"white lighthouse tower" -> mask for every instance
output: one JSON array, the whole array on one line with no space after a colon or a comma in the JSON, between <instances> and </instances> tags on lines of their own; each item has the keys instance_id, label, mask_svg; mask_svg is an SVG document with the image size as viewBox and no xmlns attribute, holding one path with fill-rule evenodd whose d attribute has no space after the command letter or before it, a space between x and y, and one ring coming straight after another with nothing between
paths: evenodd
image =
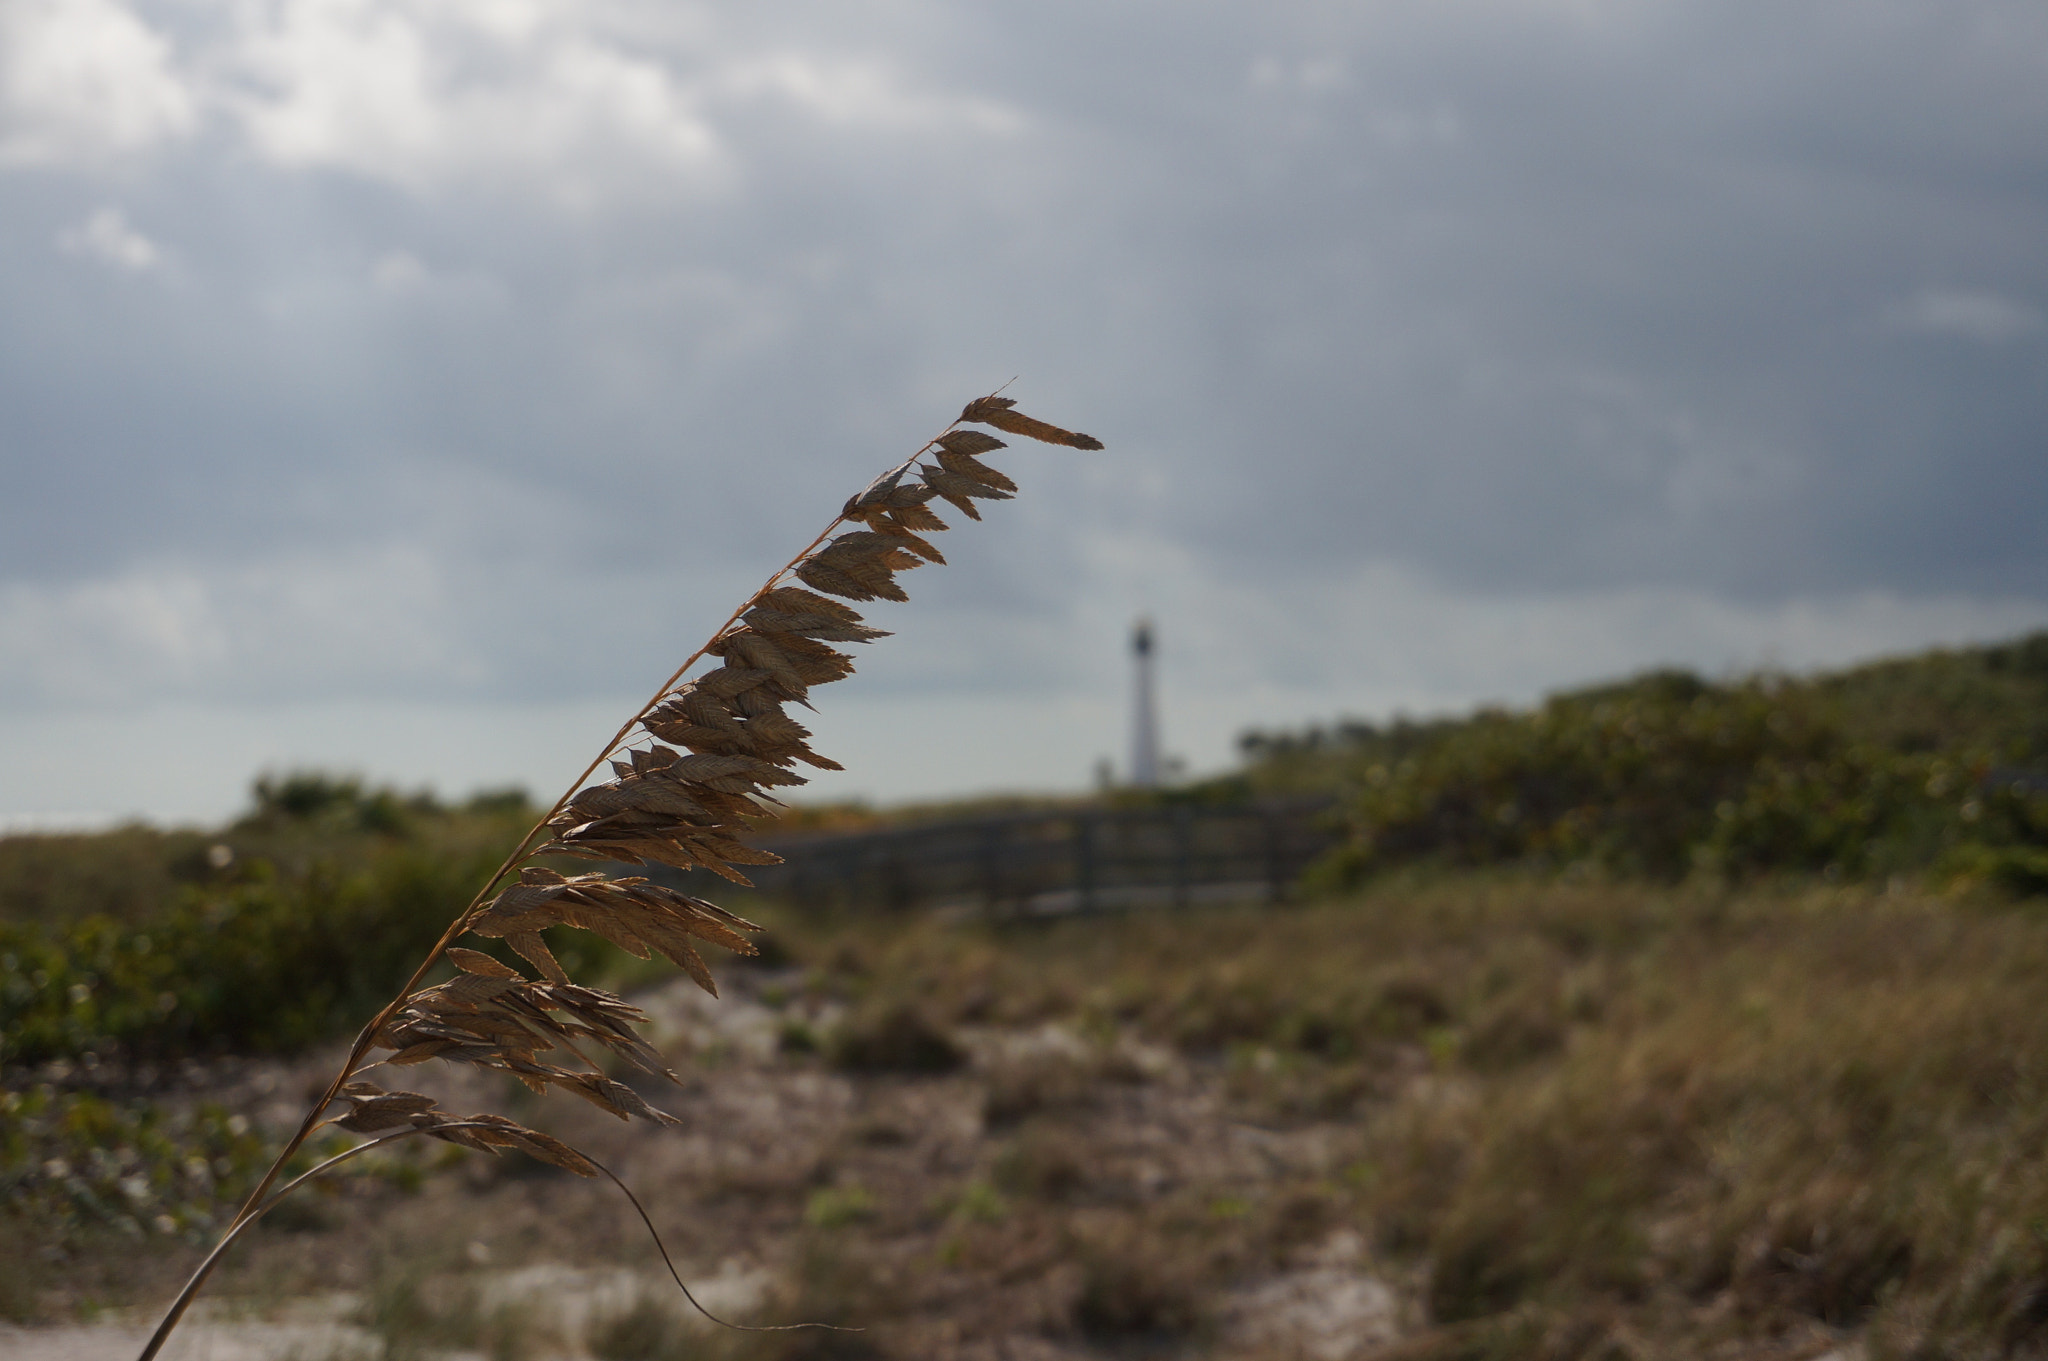
<instances>
[{"instance_id":1,"label":"white lighthouse tower","mask_svg":"<svg viewBox=\"0 0 2048 1361\"><path fill-rule=\"evenodd\" d=\"M1132 720L1130 782L1135 788L1155 789L1160 784L1160 766L1154 671L1154 635L1149 619L1139 618L1132 632L1135 680Z\"/></svg>"}]
</instances>

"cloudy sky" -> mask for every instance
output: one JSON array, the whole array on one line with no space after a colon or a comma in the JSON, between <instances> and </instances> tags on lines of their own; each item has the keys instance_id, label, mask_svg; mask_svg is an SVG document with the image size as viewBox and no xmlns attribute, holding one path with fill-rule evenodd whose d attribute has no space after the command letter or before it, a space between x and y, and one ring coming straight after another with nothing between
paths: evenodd
<instances>
[{"instance_id":1,"label":"cloudy sky","mask_svg":"<svg viewBox=\"0 0 2048 1361\"><path fill-rule=\"evenodd\" d=\"M1004 461L1025 492L944 542L953 565L916 573L857 677L818 693L820 746L849 764L817 797L1078 788L1124 747L1125 631L1145 612L1161 629L1167 746L1199 770L1225 765L1243 728L1512 700L1654 664L1807 667L2048 626L2048 11L2036 0L1237 0L945 0L0 0L0 819L218 818L259 770L314 764L450 793L515 780L550 796L671 666L868 478L1002 382L1027 410L1102 437L1107 453L1018 447Z\"/></svg>"}]
</instances>

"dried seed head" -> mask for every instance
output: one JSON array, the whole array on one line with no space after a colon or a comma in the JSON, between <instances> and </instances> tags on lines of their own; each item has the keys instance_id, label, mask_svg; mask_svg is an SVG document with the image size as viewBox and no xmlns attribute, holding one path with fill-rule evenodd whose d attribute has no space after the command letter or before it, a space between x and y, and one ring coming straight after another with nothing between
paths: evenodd
<instances>
[{"instance_id":1,"label":"dried seed head","mask_svg":"<svg viewBox=\"0 0 2048 1361\"><path fill-rule=\"evenodd\" d=\"M1017 486L977 457L1005 446L986 432L955 429L935 440L935 465L912 462L879 479L847 503L843 517L863 527L840 533L790 569L806 587L773 585L750 600L737 622L705 649L722 664L661 696L640 721L656 743L612 760L614 778L578 791L548 824L554 835L537 853L707 869L743 885L749 881L732 866L779 863L779 857L746 844L750 820L776 805L768 791L804 783L791 767L840 768L808 747L810 732L782 707L853 671L852 657L830 645L886 637L841 600L906 599L895 574L943 558L923 536L947 528L926 503L940 496L978 520L974 501L1007 499ZM562 1087L618 1116L673 1121L597 1069L576 1046L592 1042L648 1071L673 1077L632 1027L647 1017L610 994L572 984L542 933L557 928L591 931L641 959L659 952L714 995L717 986L697 947L707 942L744 955L756 952L746 933L760 928L710 903L637 876L573 875L530 864L467 922L474 936L503 940L543 976L534 981L481 951L456 947L447 952L459 975L413 996L373 1036L395 1066L439 1058L507 1071L537 1090ZM341 1123L357 1130L413 1128L473 1148L515 1147L588 1176L587 1161L564 1145L498 1117L457 1117L435 1109L428 1098L360 1085L343 1093L353 1108ZM1009 399L986 398L969 405L961 418L1051 442L1095 449L1097 442L1015 413Z\"/></svg>"}]
</instances>

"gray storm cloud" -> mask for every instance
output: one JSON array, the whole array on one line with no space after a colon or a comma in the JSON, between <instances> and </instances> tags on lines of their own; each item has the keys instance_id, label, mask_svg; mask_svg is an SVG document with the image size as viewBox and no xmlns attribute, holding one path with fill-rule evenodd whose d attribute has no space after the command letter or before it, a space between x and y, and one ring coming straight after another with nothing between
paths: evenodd
<instances>
[{"instance_id":1,"label":"gray storm cloud","mask_svg":"<svg viewBox=\"0 0 2048 1361\"><path fill-rule=\"evenodd\" d=\"M2048 140L2048 12L2030 3L1289 5L575 4L533 0L271 0L243 5L16 0L0 11L0 734L25 768L60 770L54 737L102 706L165 706L156 725L262 705L578 705L650 680L862 481L970 397L1018 374L1025 405L1103 436L1106 456L1017 451L1026 494L955 552L845 702L885 722L893 704L1006 705L1017 730L1071 731L1071 749L989 747L975 767L878 763L874 789L1080 780L1097 750L1116 750L1117 634L1142 609L1160 615L1187 747L1213 761L1248 723L1507 696L1650 662L1800 665L2029 626L2048 617Z\"/></svg>"}]
</instances>

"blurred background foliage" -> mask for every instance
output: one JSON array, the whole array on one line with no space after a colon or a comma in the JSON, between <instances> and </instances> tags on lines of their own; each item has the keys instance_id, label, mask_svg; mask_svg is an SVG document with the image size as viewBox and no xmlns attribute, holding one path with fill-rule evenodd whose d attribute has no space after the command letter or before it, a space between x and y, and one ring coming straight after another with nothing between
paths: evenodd
<instances>
[{"instance_id":1,"label":"blurred background foliage","mask_svg":"<svg viewBox=\"0 0 2048 1361\"><path fill-rule=\"evenodd\" d=\"M100 835L0 837L0 1064L86 1057L161 1060L197 1053L288 1054L361 1025L394 991L538 815L521 791L487 791L451 807L426 794L403 795L317 772L257 780L250 812L218 833L126 827ZM625 981L640 962L582 932L551 932L557 955L581 976ZM470 943L512 961L499 942Z\"/></svg>"},{"instance_id":2,"label":"blurred background foliage","mask_svg":"<svg viewBox=\"0 0 2048 1361\"><path fill-rule=\"evenodd\" d=\"M217 834L128 827L102 836L14 837L0 843L0 1061L18 1063L87 1055L163 1059L196 1051L289 1052L362 1022L403 979L525 828L532 815L522 796L491 793L455 809L326 776L303 774L257 781L252 811ZM94 911L77 911L102 889ZM102 842L115 853L111 860L96 855Z\"/></svg>"},{"instance_id":3,"label":"blurred background foliage","mask_svg":"<svg viewBox=\"0 0 2048 1361\"><path fill-rule=\"evenodd\" d=\"M744 903L775 926L757 1001L783 1011L781 1065L827 1065L859 1082L966 1073L962 1027L1064 1027L1098 1047L1080 1055L984 1070L986 1136L1004 1149L953 1215L962 1261L992 1261L1083 1207L1111 1207L1138 1250L1104 1249L1075 1314L1082 1330L1200 1333L1205 1299L1309 1230L1352 1224L1383 1261L1414 1264L1431 1328L1413 1356L1577 1356L1613 1330L1669 1338L1711 1326L1758 1337L1800 1320L1867 1332L1880 1355L2034 1355L2048 1340L2048 1181L2037 1153L2048 1126L2048 1010L2039 1005L2048 933L2048 634L1814 676L1710 680L1671 671L1556 696L1532 711L1247 735L1240 771L1173 790L1106 798L1216 803L1318 794L1347 831L1296 908L1218 908L1015 927L808 913L801 904ZM109 1077L217 1054L287 1054L351 1032L389 995L537 812L519 792L485 793L458 805L305 772L258 781L248 813L226 828L0 838L0 1184L8 1215L42 1233L201 1234L260 1162L261 1133L218 1106L164 1104ZM1199 1201L1198 1235L1131 1188L1104 1185L1073 1129L1116 1105L1101 1093L1151 1080L1118 1039L1133 1036L1219 1075L1234 1116L1264 1127L1336 1121L1355 1156L1338 1181ZM551 943L574 973L620 987L665 973L573 933ZM844 829L991 807L798 810L777 830ZM850 1192L806 1205L812 1232L862 1236L896 1222Z\"/></svg>"},{"instance_id":4,"label":"blurred background foliage","mask_svg":"<svg viewBox=\"0 0 2048 1361\"><path fill-rule=\"evenodd\" d=\"M1348 832L1345 844L1312 874L1312 889L1336 891L1395 870L1501 866L1655 879L1817 874L1834 879L1909 874L1987 883L2020 896L2048 891L2048 632L1997 646L1937 652L1809 678L1757 677L1718 683L1673 670L1555 696L1533 711L1245 735L1241 771L1141 798L1221 804L1275 795L1329 795ZM384 1000L536 815L521 791L483 792L456 806L317 772L259 778L248 814L217 832L126 827L96 835L0 837L0 1062L19 1064L92 1054L160 1058L205 1051L289 1052L352 1027ZM782 830L839 829L944 815L945 807L793 810ZM633 961L579 933L555 933L566 964L620 978ZM986 799L950 811L987 811Z\"/></svg>"},{"instance_id":5,"label":"blurred background foliage","mask_svg":"<svg viewBox=\"0 0 2048 1361\"><path fill-rule=\"evenodd\" d=\"M1555 696L1533 712L1484 711L1464 719L1247 735L1247 770L1238 780L1247 792L1335 792L1342 800L1349 843L1318 871L1324 886L1339 887L1395 867L1430 864L1452 867L1513 864L1673 880L1696 872L1741 877L1778 872L1863 876L1909 872L1990 878L2021 894L2048 889L2048 633L1999 646L1939 652L1812 678L1758 677L1717 684L1677 670Z\"/></svg>"},{"instance_id":6,"label":"blurred background foliage","mask_svg":"<svg viewBox=\"0 0 2048 1361\"><path fill-rule=\"evenodd\" d=\"M218 1204L240 1200L270 1161L269 1143L246 1116L209 1101L175 1113L149 1101L117 1101L89 1091L60 1092L45 1084L0 1094L0 1191L11 1212L30 1222L125 1232L197 1235L215 1227Z\"/></svg>"}]
</instances>

